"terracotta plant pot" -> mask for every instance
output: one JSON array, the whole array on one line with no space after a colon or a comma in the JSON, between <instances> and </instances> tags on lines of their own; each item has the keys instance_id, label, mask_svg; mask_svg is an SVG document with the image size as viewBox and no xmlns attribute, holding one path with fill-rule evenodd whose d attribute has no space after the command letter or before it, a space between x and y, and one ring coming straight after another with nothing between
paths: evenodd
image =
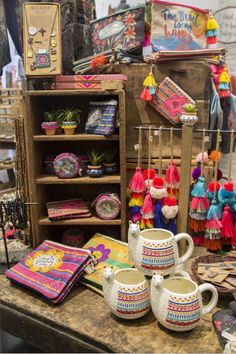
<instances>
[{"instance_id":1,"label":"terracotta plant pot","mask_svg":"<svg viewBox=\"0 0 236 354\"><path fill-rule=\"evenodd\" d=\"M103 172L108 175L112 175L116 173L117 171L117 169L116 162L112 163L103 163Z\"/></svg>"},{"instance_id":2,"label":"terracotta plant pot","mask_svg":"<svg viewBox=\"0 0 236 354\"><path fill-rule=\"evenodd\" d=\"M72 121L74 122L63 122L61 126L61 127L64 131L64 134L67 135L73 135L75 132L75 130L77 126L76 122Z\"/></svg>"},{"instance_id":3,"label":"terracotta plant pot","mask_svg":"<svg viewBox=\"0 0 236 354\"><path fill-rule=\"evenodd\" d=\"M56 133L56 131L58 127L58 123L56 122L43 122L41 125L41 127L45 132L46 135L55 135Z\"/></svg>"},{"instance_id":4,"label":"terracotta plant pot","mask_svg":"<svg viewBox=\"0 0 236 354\"><path fill-rule=\"evenodd\" d=\"M102 176L103 172L102 165L94 166L88 165L87 173L89 177L95 178L100 177Z\"/></svg>"}]
</instances>

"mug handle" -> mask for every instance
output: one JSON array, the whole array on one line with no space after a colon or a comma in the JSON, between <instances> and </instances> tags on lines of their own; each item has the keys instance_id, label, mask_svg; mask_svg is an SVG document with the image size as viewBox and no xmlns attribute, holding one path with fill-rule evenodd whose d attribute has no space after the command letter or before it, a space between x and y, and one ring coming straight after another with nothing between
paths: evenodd
<instances>
[{"instance_id":1,"label":"mug handle","mask_svg":"<svg viewBox=\"0 0 236 354\"><path fill-rule=\"evenodd\" d=\"M212 297L210 301L207 305L203 306L202 311L202 315L204 315L212 311L215 306L217 305L218 299L218 293L216 289L212 284L206 283L205 284L201 284L198 288L201 294L201 297L204 291L209 291L212 293Z\"/></svg>"},{"instance_id":2,"label":"mug handle","mask_svg":"<svg viewBox=\"0 0 236 354\"><path fill-rule=\"evenodd\" d=\"M178 235L174 236L175 240L178 242L185 239L187 241L188 245L188 247L186 251L183 256L179 257L178 262L178 264L183 263L189 259L191 257L194 250L194 244L191 236L186 233L179 233Z\"/></svg>"}]
</instances>

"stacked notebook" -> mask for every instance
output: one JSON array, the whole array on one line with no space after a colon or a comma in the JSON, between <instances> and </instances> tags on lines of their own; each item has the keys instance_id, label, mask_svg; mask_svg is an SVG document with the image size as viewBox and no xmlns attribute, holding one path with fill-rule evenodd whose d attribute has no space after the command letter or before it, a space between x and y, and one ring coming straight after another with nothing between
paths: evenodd
<instances>
[{"instance_id":1,"label":"stacked notebook","mask_svg":"<svg viewBox=\"0 0 236 354\"><path fill-rule=\"evenodd\" d=\"M104 265L108 267L113 266L114 271L125 268L132 268L133 264L129 258L128 244L97 233L85 244L83 248L91 251L96 258L98 263L94 267L94 271L89 274L84 273L80 281L80 282L89 288L102 295L103 294L102 287L102 278Z\"/></svg>"},{"instance_id":2,"label":"stacked notebook","mask_svg":"<svg viewBox=\"0 0 236 354\"><path fill-rule=\"evenodd\" d=\"M39 294L52 303L57 304L61 303L65 298L68 293L84 272L86 267L88 267L94 262L90 250L82 249L66 246L50 241L44 241L44 242L20 262L6 272L6 277L13 282Z\"/></svg>"},{"instance_id":3,"label":"stacked notebook","mask_svg":"<svg viewBox=\"0 0 236 354\"><path fill-rule=\"evenodd\" d=\"M66 219L79 218L84 218L91 217L91 213L86 202L82 199L71 199L69 200L60 201L54 202L49 202L46 204L48 212L48 216L50 220Z\"/></svg>"}]
</instances>

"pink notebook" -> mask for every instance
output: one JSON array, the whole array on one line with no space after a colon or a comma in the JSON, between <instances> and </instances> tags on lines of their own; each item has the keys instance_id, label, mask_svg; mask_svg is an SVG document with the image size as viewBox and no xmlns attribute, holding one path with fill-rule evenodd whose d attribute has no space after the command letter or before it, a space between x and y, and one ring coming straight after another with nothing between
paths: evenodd
<instances>
[{"instance_id":1,"label":"pink notebook","mask_svg":"<svg viewBox=\"0 0 236 354\"><path fill-rule=\"evenodd\" d=\"M91 213L86 202L82 199L72 199L68 200L53 202L49 202L46 204L48 212L48 216L50 220L61 219L80 218L91 217Z\"/></svg>"}]
</instances>

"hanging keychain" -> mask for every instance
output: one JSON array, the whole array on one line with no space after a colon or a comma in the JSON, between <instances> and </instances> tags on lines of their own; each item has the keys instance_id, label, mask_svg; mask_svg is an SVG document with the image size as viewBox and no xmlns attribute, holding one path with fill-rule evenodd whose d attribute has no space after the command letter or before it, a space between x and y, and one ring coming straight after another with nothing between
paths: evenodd
<instances>
[{"instance_id":1,"label":"hanging keychain","mask_svg":"<svg viewBox=\"0 0 236 354\"><path fill-rule=\"evenodd\" d=\"M144 200L143 206L141 210L141 215L142 215L140 228L143 229L147 228L149 229L153 227L154 209L152 199L150 193L150 187L151 183L150 180L151 160L151 146L153 137L152 136L151 131L151 127L149 127L148 138L148 174L147 191Z\"/></svg>"},{"instance_id":2,"label":"hanging keychain","mask_svg":"<svg viewBox=\"0 0 236 354\"><path fill-rule=\"evenodd\" d=\"M178 207L176 198L173 193L173 182L175 187L177 186L176 182L178 181L178 185L179 183L179 178L176 178L178 170L174 164L173 159L173 128L171 128L170 131L170 146L171 152L170 154L171 160L167 170L168 176L169 174L168 178L165 179L169 181L170 192L169 195L164 201L164 205L162 208L162 213L167 220L169 220L173 219L171 227L172 231L174 227L175 230L176 228L176 224L175 219L177 215L178 211ZM167 224L167 228L169 228L168 226Z\"/></svg>"},{"instance_id":3,"label":"hanging keychain","mask_svg":"<svg viewBox=\"0 0 236 354\"><path fill-rule=\"evenodd\" d=\"M142 172L141 168L142 154L142 128L140 125L139 130L139 132L138 145L134 146L137 148L138 152L138 164L135 172L129 183L129 188L131 191L131 198L129 202L129 203L130 211L129 209L130 216L130 220L135 223L140 221L141 217L141 207L143 206L144 198L144 193L146 189L146 186L144 178Z\"/></svg>"},{"instance_id":4,"label":"hanging keychain","mask_svg":"<svg viewBox=\"0 0 236 354\"><path fill-rule=\"evenodd\" d=\"M232 240L233 236L233 213L231 210L230 206L231 206L236 203L235 202L235 196L234 185L231 179L232 167L232 159L234 139L234 132L235 131L231 130L230 145L229 159L228 170L228 182L225 182L223 188L220 189L218 198L220 202L224 205L224 209L221 222L222 226L221 230L222 242L224 245L228 245L235 242Z\"/></svg>"},{"instance_id":5,"label":"hanging keychain","mask_svg":"<svg viewBox=\"0 0 236 354\"><path fill-rule=\"evenodd\" d=\"M222 225L220 221L222 217L222 208L218 202L217 194L217 176L219 152L220 133L220 129L217 130L216 153L215 165L214 178L214 194L212 202L207 214L206 228L204 244L203 244L208 250L213 251L217 251L221 249L221 231Z\"/></svg>"},{"instance_id":6,"label":"hanging keychain","mask_svg":"<svg viewBox=\"0 0 236 354\"><path fill-rule=\"evenodd\" d=\"M139 97L143 100L149 102L147 101L152 101L152 96L155 95L157 85L153 72L154 65L151 62L149 72L143 83L144 87L144 89Z\"/></svg>"},{"instance_id":7,"label":"hanging keychain","mask_svg":"<svg viewBox=\"0 0 236 354\"><path fill-rule=\"evenodd\" d=\"M191 230L193 230L195 234L193 238L195 246L201 246L204 242L204 238L202 234L205 230L206 218L209 207L210 206L208 197L207 196L207 191L205 179L203 175L204 171L205 151L205 129L203 129L202 144L202 150L200 155L199 153L199 159L201 159L201 169L200 176L196 184L191 193L192 198L190 206L190 210L189 214L191 218L190 222L190 226Z\"/></svg>"}]
</instances>

